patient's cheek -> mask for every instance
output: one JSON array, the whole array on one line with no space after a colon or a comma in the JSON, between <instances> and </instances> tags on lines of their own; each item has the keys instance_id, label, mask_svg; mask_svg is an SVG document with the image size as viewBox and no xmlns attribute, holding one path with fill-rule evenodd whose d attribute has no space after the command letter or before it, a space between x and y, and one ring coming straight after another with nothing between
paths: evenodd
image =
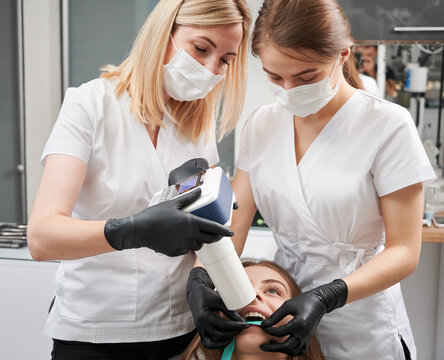
<instances>
[{"instance_id":1,"label":"patient's cheek","mask_svg":"<svg viewBox=\"0 0 444 360\"><path fill-rule=\"evenodd\" d=\"M293 316L289 315L288 315L278 323L275 325L274 326L276 327L284 325L293 319ZM271 340L272 339L281 342L285 341L289 336L279 337L269 336Z\"/></svg>"},{"instance_id":2,"label":"patient's cheek","mask_svg":"<svg viewBox=\"0 0 444 360\"><path fill-rule=\"evenodd\" d=\"M293 319L293 316L289 315L288 315L279 322L275 325L274 326L276 327L281 326L285 324L286 324Z\"/></svg>"}]
</instances>

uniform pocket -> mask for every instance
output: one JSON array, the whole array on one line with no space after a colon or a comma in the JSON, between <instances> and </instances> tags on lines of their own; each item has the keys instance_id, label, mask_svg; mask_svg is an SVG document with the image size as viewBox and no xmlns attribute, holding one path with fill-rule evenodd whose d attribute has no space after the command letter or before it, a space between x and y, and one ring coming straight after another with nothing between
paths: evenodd
<instances>
[{"instance_id":1,"label":"uniform pocket","mask_svg":"<svg viewBox=\"0 0 444 360\"><path fill-rule=\"evenodd\" d=\"M196 258L195 253L191 252L186 255L178 258L171 259L168 269L169 273L170 304L170 311L171 315L174 315L190 311L186 296L186 286L189 274L195 263Z\"/></svg>"},{"instance_id":2,"label":"uniform pocket","mask_svg":"<svg viewBox=\"0 0 444 360\"><path fill-rule=\"evenodd\" d=\"M62 262L63 274L58 281L56 291L58 306L61 315L72 319L96 321L134 321L136 316L137 284L137 268L136 249L113 252L78 260Z\"/></svg>"}]
</instances>

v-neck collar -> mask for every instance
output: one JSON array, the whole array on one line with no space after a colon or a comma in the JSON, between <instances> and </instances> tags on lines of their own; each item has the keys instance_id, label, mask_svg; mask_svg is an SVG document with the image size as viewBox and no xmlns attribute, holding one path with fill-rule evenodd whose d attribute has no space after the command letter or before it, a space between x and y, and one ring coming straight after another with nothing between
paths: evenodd
<instances>
[{"instance_id":1,"label":"v-neck collar","mask_svg":"<svg viewBox=\"0 0 444 360\"><path fill-rule=\"evenodd\" d=\"M352 100L359 91L355 91L347 100L332 117L325 125L307 149L298 164L297 162L295 144L295 135L294 118L291 114L291 120L289 123L291 127L289 130L291 140L292 152L292 160L295 167L300 171L309 166L313 165L313 159L319 152L326 143L322 141L325 137L332 133L339 124L343 118L342 114L350 105L353 101Z\"/></svg>"},{"instance_id":2,"label":"v-neck collar","mask_svg":"<svg viewBox=\"0 0 444 360\"><path fill-rule=\"evenodd\" d=\"M168 143L172 129L169 128L174 125L172 123L167 116L163 115L162 122L166 127L160 127L157 135L157 142L156 146L154 146L145 124L138 121L132 112L130 110L130 117L135 125L143 130L138 129L138 134L141 135L140 139L145 149L149 148L157 154L161 152L163 147ZM128 106L130 109L130 95L126 90L123 95Z\"/></svg>"},{"instance_id":3,"label":"v-neck collar","mask_svg":"<svg viewBox=\"0 0 444 360\"><path fill-rule=\"evenodd\" d=\"M167 170L164 163L163 164L160 154L164 152L164 147L168 144L170 135L172 131L171 127L172 125L164 114L162 120L166 128L160 127L157 139L157 145L155 148L144 123L137 120L133 113L129 111L130 116L130 120L135 128L138 139L141 146L141 151L146 155L142 157L145 160L147 168L152 170L158 174L157 179L167 178ZM125 94L125 101L127 102L128 110L130 107L130 97L127 91ZM158 184L160 189L164 185L162 180L162 184Z\"/></svg>"}]
</instances>

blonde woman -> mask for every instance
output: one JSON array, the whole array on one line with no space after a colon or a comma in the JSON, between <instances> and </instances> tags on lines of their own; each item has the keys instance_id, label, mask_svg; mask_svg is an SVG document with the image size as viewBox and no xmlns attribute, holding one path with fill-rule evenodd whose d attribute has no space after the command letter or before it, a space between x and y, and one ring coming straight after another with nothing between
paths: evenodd
<instances>
[{"instance_id":1,"label":"blonde woman","mask_svg":"<svg viewBox=\"0 0 444 360\"><path fill-rule=\"evenodd\" d=\"M218 162L215 138L217 119L220 137L233 128L242 108L245 89L245 74L250 16L245 0L161 0L140 31L129 56L117 67L109 66L104 69L101 77L67 91L60 113L42 156L44 172L29 222L29 247L34 260L62 260L56 278L55 297L46 323L45 334L54 339L52 359L166 359L182 352L194 335L194 323L186 301L185 289L187 276L195 261L194 251L206 243L233 234L229 229L181 211L182 207L194 201L197 197L193 196L147 208L153 194L167 185L169 172L190 158L204 158L211 166Z\"/></svg>"}]
</instances>

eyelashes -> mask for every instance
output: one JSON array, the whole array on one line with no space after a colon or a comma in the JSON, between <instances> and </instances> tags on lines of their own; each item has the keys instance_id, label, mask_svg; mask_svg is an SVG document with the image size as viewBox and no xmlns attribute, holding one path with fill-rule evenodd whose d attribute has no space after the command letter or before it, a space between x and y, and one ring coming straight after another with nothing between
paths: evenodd
<instances>
[{"instance_id":1,"label":"eyelashes","mask_svg":"<svg viewBox=\"0 0 444 360\"><path fill-rule=\"evenodd\" d=\"M314 76L308 79L305 79L299 78L299 81L305 84L306 83L311 83L314 79L315 81L316 76ZM276 82L278 82L282 80L282 78L280 77L276 77L270 76L270 80Z\"/></svg>"},{"instance_id":2,"label":"eyelashes","mask_svg":"<svg viewBox=\"0 0 444 360\"><path fill-rule=\"evenodd\" d=\"M266 289L266 293L270 293L275 294L279 296L282 296L282 290L277 286L271 286Z\"/></svg>"},{"instance_id":3,"label":"eyelashes","mask_svg":"<svg viewBox=\"0 0 444 360\"><path fill-rule=\"evenodd\" d=\"M206 49L195 44L193 45L194 49L197 53L198 55L202 56L206 55L207 51ZM224 58L221 58L220 61L224 63L226 66L230 65L230 61Z\"/></svg>"},{"instance_id":4,"label":"eyelashes","mask_svg":"<svg viewBox=\"0 0 444 360\"><path fill-rule=\"evenodd\" d=\"M314 76L308 79L301 79L303 78L299 79L304 82L309 82L313 81L316 77L317 76Z\"/></svg>"},{"instance_id":5,"label":"eyelashes","mask_svg":"<svg viewBox=\"0 0 444 360\"><path fill-rule=\"evenodd\" d=\"M199 52L204 53L206 52L206 49L200 47L196 45L194 45L195 50Z\"/></svg>"}]
</instances>

